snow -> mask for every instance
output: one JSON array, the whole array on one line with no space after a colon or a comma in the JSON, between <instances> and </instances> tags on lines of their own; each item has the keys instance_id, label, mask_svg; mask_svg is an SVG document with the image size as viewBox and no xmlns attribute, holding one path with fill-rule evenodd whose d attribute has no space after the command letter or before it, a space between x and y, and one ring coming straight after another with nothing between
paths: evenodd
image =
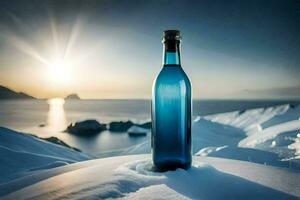
<instances>
[{"instance_id":1,"label":"snow","mask_svg":"<svg viewBox=\"0 0 300 200\"><path fill-rule=\"evenodd\" d=\"M133 127L130 127L127 131L128 134L132 136L140 136L147 135L148 132L149 134L150 130L148 129L136 126L131 126Z\"/></svg>"},{"instance_id":2,"label":"snow","mask_svg":"<svg viewBox=\"0 0 300 200\"><path fill-rule=\"evenodd\" d=\"M297 134L297 139L296 137L295 142L289 145L288 146L289 149L291 149L295 150L295 159L300 159L300 133Z\"/></svg>"},{"instance_id":3,"label":"snow","mask_svg":"<svg viewBox=\"0 0 300 200\"><path fill-rule=\"evenodd\" d=\"M193 145L193 152L197 152L201 149L210 146L237 145L240 140L245 137L245 133L241 129L230 126L206 120L202 118L196 120L193 124L193 135L192 133L193 141L192 139ZM150 153L151 149L150 140L145 142L137 145L131 148L124 151L122 155L129 155L145 153Z\"/></svg>"},{"instance_id":4,"label":"snow","mask_svg":"<svg viewBox=\"0 0 300 200\"><path fill-rule=\"evenodd\" d=\"M299 169L300 164L299 160L300 156L300 144L297 135L300 131L300 106L281 105L273 107L247 110L243 112L239 111L214 115L202 117L208 120L225 125L234 127L243 130L246 136L240 140L237 145L226 145L230 147L217 153L208 154L210 156L232 158L242 160L246 160L250 153L252 154L251 162L264 163L275 166L283 166L290 167L294 169ZM217 148L225 145L221 143L218 145L207 145L211 148ZM200 135L202 130L198 129ZM271 156L270 153L277 154ZM252 153L249 148L253 149ZM233 157L233 153L237 155ZM276 162L275 156L277 156L277 160ZM227 135L227 132L222 132Z\"/></svg>"},{"instance_id":5,"label":"snow","mask_svg":"<svg viewBox=\"0 0 300 200\"><path fill-rule=\"evenodd\" d=\"M2 198L3 200L8 199L102 199L106 198L139 199L238 199L300 199L300 174L289 170L240 161L219 158L201 157L193 157L193 166L188 170L179 169L162 173L152 171L151 155L134 155L129 156L112 157L88 161L69 165L62 167L50 169L45 172L41 172L39 176L44 178L32 184L30 177L15 181L13 185L7 185L13 189ZM14 189L15 185L21 185L25 182L28 183L20 188ZM65 168L64 173L55 172ZM72 169L72 165L77 165L76 170ZM48 177L50 172L56 175ZM1 189L5 190L5 184Z\"/></svg>"},{"instance_id":6,"label":"snow","mask_svg":"<svg viewBox=\"0 0 300 200\"><path fill-rule=\"evenodd\" d=\"M207 156L220 151L225 148L228 148L228 146L222 146L220 147L209 147L201 149L201 150L194 155L198 156Z\"/></svg>"},{"instance_id":7,"label":"snow","mask_svg":"<svg viewBox=\"0 0 300 200\"><path fill-rule=\"evenodd\" d=\"M179 169L162 173L155 172L152 168L150 139L144 142L131 147L122 152L122 156L90 160L88 156L62 146L54 144L4 128L0 128L0 199L100 199L104 198L129 199L279 199L300 199L300 106L281 105L273 107L230 112L206 116L199 116L194 120L192 128L193 146L193 166L188 170ZM135 133L137 128L133 127Z\"/></svg>"},{"instance_id":8,"label":"snow","mask_svg":"<svg viewBox=\"0 0 300 200\"><path fill-rule=\"evenodd\" d=\"M0 184L6 182L15 178L23 176L31 173L36 170L45 169L61 166L76 162L85 160L90 159L90 157L81 153L68 148L45 141L29 135L16 132L12 130L0 127Z\"/></svg>"},{"instance_id":9,"label":"snow","mask_svg":"<svg viewBox=\"0 0 300 200\"><path fill-rule=\"evenodd\" d=\"M248 137L243 140L239 142L239 146L244 147L254 147L259 144L267 141L274 138L279 135L278 134L286 132L300 130L300 120L292 120L294 121L290 121L278 124L275 125L254 133Z\"/></svg>"},{"instance_id":10,"label":"snow","mask_svg":"<svg viewBox=\"0 0 300 200\"><path fill-rule=\"evenodd\" d=\"M208 116L205 117L205 119L223 124L230 125L234 127L240 128L244 130L249 135L254 132L260 129L262 124L266 122L276 116L279 116L284 114L290 109L290 105L280 105L282 106L278 106L267 108L263 108L253 109L247 110L241 113L240 111L231 112L227 113L219 114Z\"/></svg>"},{"instance_id":11,"label":"snow","mask_svg":"<svg viewBox=\"0 0 300 200\"><path fill-rule=\"evenodd\" d=\"M269 120L263 123L262 122L262 127L265 128L267 128L274 125L286 122L295 120L299 120L300 106L296 106L298 107L289 107L289 109L283 114L285 115L279 114L275 116Z\"/></svg>"},{"instance_id":12,"label":"snow","mask_svg":"<svg viewBox=\"0 0 300 200\"><path fill-rule=\"evenodd\" d=\"M238 111L201 117L199 116L194 120L192 129L193 145L193 153L199 156L210 156L219 157L242 160L257 163L288 168L299 169L300 164L298 159L300 156L300 144L298 135L300 128L300 120L297 119L300 117L300 111L299 107L292 107L287 105L280 106L247 110L242 112ZM122 155L130 155L144 153L151 153L151 148L150 141L145 142L134 146L124 151ZM219 152L218 149L226 147Z\"/></svg>"},{"instance_id":13,"label":"snow","mask_svg":"<svg viewBox=\"0 0 300 200\"><path fill-rule=\"evenodd\" d=\"M198 156L206 156L224 158L252 162L257 163L265 165L269 165L279 167L289 168L293 169L300 170L300 164L295 162L281 160L278 154L271 152L261 150L257 149L247 148L243 148L233 147L224 146L220 147L209 147L201 149L200 151L195 154Z\"/></svg>"},{"instance_id":14,"label":"snow","mask_svg":"<svg viewBox=\"0 0 300 200\"><path fill-rule=\"evenodd\" d=\"M180 194L163 184L157 184L159 185L155 185L142 188L137 191L133 193L130 193L124 197L120 198L121 199L129 200L132 199L132 200L139 199L153 199L157 200L162 199L162 195L166 200L181 200L190 199Z\"/></svg>"}]
</instances>

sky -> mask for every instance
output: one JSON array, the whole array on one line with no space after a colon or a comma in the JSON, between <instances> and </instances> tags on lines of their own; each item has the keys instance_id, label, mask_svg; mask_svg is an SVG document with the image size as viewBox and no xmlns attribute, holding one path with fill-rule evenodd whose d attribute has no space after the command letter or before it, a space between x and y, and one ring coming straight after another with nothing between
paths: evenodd
<instances>
[{"instance_id":1,"label":"sky","mask_svg":"<svg viewBox=\"0 0 300 200\"><path fill-rule=\"evenodd\" d=\"M82 98L88 99L151 98L152 83L162 68L162 31L169 29L179 29L182 34L181 59L183 68L193 84L193 97L199 99L278 98L300 98L300 1L267 1L263 0L253 1L181 1L175 0L149 1L137 0L133 1L117 0L79 1L73 0L61 1L25 0L27 1L0 0L0 84L18 91L22 91L39 98L63 97L71 93L77 93Z\"/></svg>"}]
</instances>

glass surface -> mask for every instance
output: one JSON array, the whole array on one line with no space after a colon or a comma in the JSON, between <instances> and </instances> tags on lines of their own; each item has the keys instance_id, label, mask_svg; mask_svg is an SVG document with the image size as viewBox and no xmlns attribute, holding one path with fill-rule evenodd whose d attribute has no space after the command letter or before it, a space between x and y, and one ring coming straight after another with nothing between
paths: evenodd
<instances>
[{"instance_id":1,"label":"glass surface","mask_svg":"<svg viewBox=\"0 0 300 200\"><path fill-rule=\"evenodd\" d=\"M191 108L191 85L187 76L180 65L175 65L169 64L164 66L155 81L153 86L152 103L152 150L153 162L158 171L162 171L175 169L179 167L186 169L190 167L192 158L191 153L191 115L192 117ZM171 54L173 59L175 54Z\"/></svg>"}]
</instances>

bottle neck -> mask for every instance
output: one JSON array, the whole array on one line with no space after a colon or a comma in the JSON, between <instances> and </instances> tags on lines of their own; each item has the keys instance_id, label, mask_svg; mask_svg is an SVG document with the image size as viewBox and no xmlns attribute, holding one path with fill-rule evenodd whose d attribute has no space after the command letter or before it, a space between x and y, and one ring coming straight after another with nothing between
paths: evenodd
<instances>
[{"instance_id":1,"label":"bottle neck","mask_svg":"<svg viewBox=\"0 0 300 200\"><path fill-rule=\"evenodd\" d=\"M179 66L181 65L180 54L180 41L176 40L167 40L165 41L164 42L163 65L174 65Z\"/></svg>"}]
</instances>

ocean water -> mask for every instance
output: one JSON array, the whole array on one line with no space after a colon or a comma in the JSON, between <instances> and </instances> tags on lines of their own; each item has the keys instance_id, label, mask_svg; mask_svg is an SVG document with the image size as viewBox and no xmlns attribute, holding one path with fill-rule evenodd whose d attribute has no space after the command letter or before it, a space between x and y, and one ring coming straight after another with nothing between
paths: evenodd
<instances>
[{"instance_id":1,"label":"ocean water","mask_svg":"<svg viewBox=\"0 0 300 200\"><path fill-rule=\"evenodd\" d=\"M136 123L142 123L150 120L150 100L74 100L52 99L50 100L9 100L0 101L0 126L27 133L36 135L40 137L46 137L55 136L72 146L79 148L84 152L95 157L102 157L115 155L132 146L143 142L150 139L150 134L144 137L131 137L126 133L114 133L107 131L101 132L100 134L90 137L84 137L76 136L63 132L70 123L90 119L95 119L102 123L108 123L112 121L122 121L131 120ZM193 103L193 117L238 110L243 110L252 108L265 107L288 103L299 104L299 102L291 101L255 101L221 100L195 100ZM44 128L39 126L44 124Z\"/></svg>"}]
</instances>

